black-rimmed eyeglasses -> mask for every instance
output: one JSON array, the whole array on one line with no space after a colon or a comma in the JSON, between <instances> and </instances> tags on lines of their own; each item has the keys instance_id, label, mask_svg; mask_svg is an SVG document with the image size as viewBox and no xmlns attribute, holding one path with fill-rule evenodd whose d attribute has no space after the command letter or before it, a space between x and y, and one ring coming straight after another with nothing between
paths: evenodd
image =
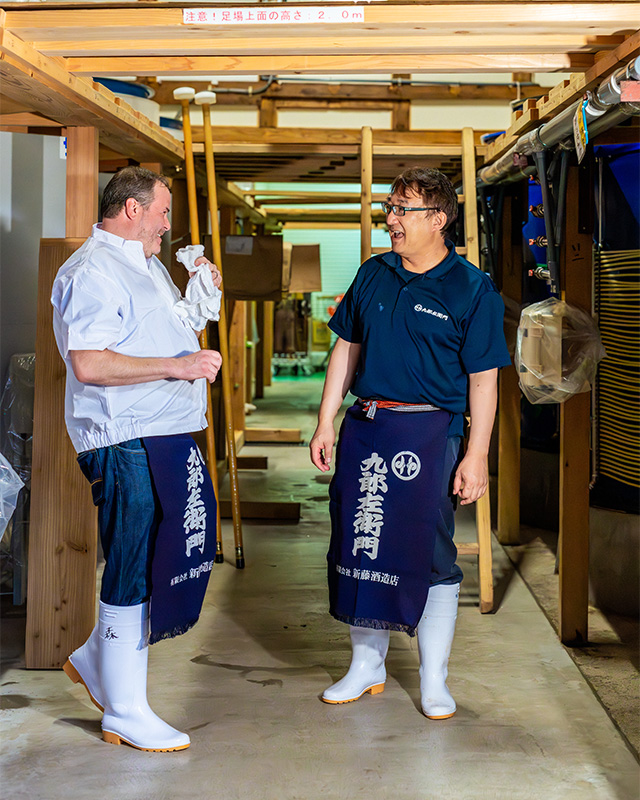
<instances>
[{"instance_id":1,"label":"black-rimmed eyeglasses","mask_svg":"<svg viewBox=\"0 0 640 800\"><path fill-rule=\"evenodd\" d=\"M381 202L381 207L387 217L392 212L399 217L404 216L407 211L440 211L441 209L437 207L405 207L397 205L393 205L387 202Z\"/></svg>"}]
</instances>

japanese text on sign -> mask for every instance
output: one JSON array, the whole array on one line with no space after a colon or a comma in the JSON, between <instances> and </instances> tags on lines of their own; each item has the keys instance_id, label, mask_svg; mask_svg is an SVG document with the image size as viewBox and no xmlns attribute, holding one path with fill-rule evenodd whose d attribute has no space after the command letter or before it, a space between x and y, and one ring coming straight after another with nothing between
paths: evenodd
<instances>
[{"instance_id":1,"label":"japanese text on sign","mask_svg":"<svg viewBox=\"0 0 640 800\"><path fill-rule=\"evenodd\" d=\"M222 8L197 8L183 9L183 24L225 25L311 24L364 22L364 10L356 7L337 6L328 8L313 7L305 8L276 8L272 7L256 8L240 7Z\"/></svg>"},{"instance_id":2,"label":"japanese text on sign","mask_svg":"<svg viewBox=\"0 0 640 800\"><path fill-rule=\"evenodd\" d=\"M183 518L183 523L186 539L186 555L190 557L192 549L198 549L202 555L204 551L206 528L206 512L205 505L201 497L201 485L204 481L202 467L204 463L199 453L195 448L191 448L190 455L187 462L187 488L189 495Z\"/></svg>"},{"instance_id":3,"label":"japanese text on sign","mask_svg":"<svg viewBox=\"0 0 640 800\"><path fill-rule=\"evenodd\" d=\"M360 548L372 561L377 558L381 530L384 524L383 495L388 489L386 481L386 477L388 470L386 463L375 451L369 458L362 461L361 466L360 491L366 493L360 498L354 522L354 537L353 556Z\"/></svg>"}]
</instances>

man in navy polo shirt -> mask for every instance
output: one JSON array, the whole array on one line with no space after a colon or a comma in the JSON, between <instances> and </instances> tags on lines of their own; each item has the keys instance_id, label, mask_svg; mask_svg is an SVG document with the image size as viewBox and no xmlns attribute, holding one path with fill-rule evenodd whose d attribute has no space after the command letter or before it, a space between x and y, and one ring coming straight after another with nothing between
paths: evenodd
<instances>
[{"instance_id":1,"label":"man in navy polo shirt","mask_svg":"<svg viewBox=\"0 0 640 800\"><path fill-rule=\"evenodd\" d=\"M363 264L329 324L338 337L329 363L316 430L310 444L312 463L323 472L330 470L335 440L334 419L348 390L359 399L347 413L341 432L331 490L332 537L328 557L331 614L350 625L353 658L347 675L324 692L323 701L341 704L383 691L386 678L385 661L391 629L419 635L422 712L431 719L449 718L457 708L445 684L462 576L453 539L455 503L471 504L484 494L487 484L487 456L496 407L498 369L510 363L503 332L504 305L490 277L459 256L445 234L457 217L457 197L451 182L440 171L413 167L394 180L385 208L392 251L372 257ZM463 414L468 408L471 422L466 453L462 455Z\"/></svg>"}]
</instances>

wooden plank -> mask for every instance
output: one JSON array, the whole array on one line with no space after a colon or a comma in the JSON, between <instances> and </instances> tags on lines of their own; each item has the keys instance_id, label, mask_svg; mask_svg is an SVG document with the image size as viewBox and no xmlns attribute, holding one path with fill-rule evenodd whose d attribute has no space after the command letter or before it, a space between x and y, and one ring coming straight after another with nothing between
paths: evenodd
<instances>
[{"instance_id":1,"label":"wooden plank","mask_svg":"<svg viewBox=\"0 0 640 800\"><path fill-rule=\"evenodd\" d=\"M251 501L241 500L240 505L242 519L281 520L291 522L300 520L300 503L296 502L280 501ZM220 505L221 517L225 519L231 518L231 504L230 500L220 499Z\"/></svg>"},{"instance_id":2,"label":"wooden plank","mask_svg":"<svg viewBox=\"0 0 640 800\"><path fill-rule=\"evenodd\" d=\"M98 149L98 130L94 128L81 128L73 127L67 129L66 199L65 231L67 238L76 237L89 237L92 226L98 219L98 182L99 172Z\"/></svg>"},{"instance_id":3,"label":"wooden plank","mask_svg":"<svg viewBox=\"0 0 640 800\"><path fill-rule=\"evenodd\" d=\"M588 643L588 589L589 555L589 480L590 476L589 443L589 434L591 403L590 393L574 396L561 406L560 419L560 525L559 552L560 575L559 584L559 620L561 641L568 645L583 645Z\"/></svg>"},{"instance_id":4,"label":"wooden plank","mask_svg":"<svg viewBox=\"0 0 640 800\"><path fill-rule=\"evenodd\" d=\"M309 209L293 207L287 208L273 207L269 212L271 219L285 223L294 221L319 222L335 221L340 222L358 222L362 223L363 215L360 209ZM373 209L369 215L369 219L379 224L384 223L385 219L384 212L380 209Z\"/></svg>"},{"instance_id":5,"label":"wooden plank","mask_svg":"<svg viewBox=\"0 0 640 800\"><path fill-rule=\"evenodd\" d=\"M232 412L235 430L245 430L245 394L246 372L246 301L232 301L232 310L228 317L229 321L229 345Z\"/></svg>"},{"instance_id":6,"label":"wooden plank","mask_svg":"<svg viewBox=\"0 0 640 800\"><path fill-rule=\"evenodd\" d=\"M262 96L273 98L278 107L295 107L295 103L312 99L341 102L384 104L397 102L401 100L414 101L435 101L450 100L476 102L496 100L509 101L533 95L540 97L546 90L535 84L517 86L513 84L478 85L470 82L430 85L370 85L366 84L295 82L285 77L272 85L262 94L255 94L256 88L264 89L266 84L244 81L225 81L225 88L239 89L240 93L224 95L224 105L258 105ZM158 83L154 82L154 100L163 106L173 104L173 82ZM208 90L210 81L184 80L181 85L190 86L197 92ZM140 81L150 83L154 80L140 75ZM253 92L248 92L250 86Z\"/></svg>"},{"instance_id":7,"label":"wooden plank","mask_svg":"<svg viewBox=\"0 0 640 800\"><path fill-rule=\"evenodd\" d=\"M260 399L264 397L264 381L265 367L264 363L265 357L265 324L264 301L258 301L256 304L256 324L258 339L255 348L255 398Z\"/></svg>"},{"instance_id":8,"label":"wooden plank","mask_svg":"<svg viewBox=\"0 0 640 800\"><path fill-rule=\"evenodd\" d=\"M479 552L479 547L477 542L473 543L458 543L456 547L458 555L466 556L469 555L473 555L477 556Z\"/></svg>"},{"instance_id":9,"label":"wooden plank","mask_svg":"<svg viewBox=\"0 0 640 800\"><path fill-rule=\"evenodd\" d=\"M266 301L264 304L264 325L263 330L264 342L263 365L263 382L264 386L271 386L272 382L272 367L273 349L274 327L275 301Z\"/></svg>"},{"instance_id":10,"label":"wooden plank","mask_svg":"<svg viewBox=\"0 0 640 800\"><path fill-rule=\"evenodd\" d=\"M561 641L566 644L585 645L588 641L589 537L590 426L591 393L582 393L571 398L561 406L560 423L560 530L558 546L559 560L559 629ZM593 221L580 219L592 202L592 181L588 170L570 166L568 179L567 194L568 198L579 198L579 202L567 203L565 230L563 241L561 267L561 283L563 298L566 302L591 313L592 237Z\"/></svg>"},{"instance_id":11,"label":"wooden plank","mask_svg":"<svg viewBox=\"0 0 640 800\"><path fill-rule=\"evenodd\" d=\"M237 457L237 468L244 470L264 470L268 469L268 456L250 456L246 455Z\"/></svg>"},{"instance_id":12,"label":"wooden plank","mask_svg":"<svg viewBox=\"0 0 640 800\"><path fill-rule=\"evenodd\" d=\"M362 20L345 25L323 24L283 26L278 30L295 32L298 36L321 34L339 36L343 27L347 34L391 31L394 39L402 33L432 31L440 35L456 35L463 20L465 32L505 34L505 29L523 30L533 35L561 33L607 34L634 28L637 19L632 2L602 2L580 3L554 2L468 2L423 4L415 3L374 4L363 8ZM10 0L3 5L7 8L6 25L27 40L48 41L63 38L73 41L108 37L125 41L142 39L175 38L187 43L195 39L237 37L239 32L250 33L251 39L274 35L273 27L259 24L225 25L183 25L181 8L138 7L41 10L13 9ZM299 7L292 3L286 5L292 14Z\"/></svg>"},{"instance_id":13,"label":"wooden plank","mask_svg":"<svg viewBox=\"0 0 640 800\"><path fill-rule=\"evenodd\" d=\"M520 489L521 455L520 443L521 427L521 396L516 369L511 365L500 370L499 378L498 413L498 482L497 505L497 536L500 543L506 545L520 544ZM502 221L502 238L499 254L501 261L499 270L501 277L499 284L501 291L519 306L522 301L522 278L523 264L521 215L519 211L520 193L527 190L519 186L505 196Z\"/></svg>"},{"instance_id":14,"label":"wooden plank","mask_svg":"<svg viewBox=\"0 0 640 800\"><path fill-rule=\"evenodd\" d=\"M60 128L65 127L61 123L48 119L40 115L27 112L15 113L5 113L4 103L0 117L0 126L7 126L40 127Z\"/></svg>"},{"instance_id":15,"label":"wooden plank","mask_svg":"<svg viewBox=\"0 0 640 800\"><path fill-rule=\"evenodd\" d=\"M62 59L45 57L8 31L0 28L0 82L3 96L25 104L30 109L64 125L99 128L101 141L118 152L141 161L158 160L168 164L177 164L184 158L183 144L162 130L159 126L143 117L126 103L117 103L114 94L92 81L68 74Z\"/></svg>"},{"instance_id":16,"label":"wooden plank","mask_svg":"<svg viewBox=\"0 0 640 800\"><path fill-rule=\"evenodd\" d=\"M478 53L456 54L408 54L396 52L384 55L352 55L348 54L310 55L168 56L158 56L70 57L65 60L66 69L74 75L120 77L133 75L150 76L169 76L173 74L213 75L220 74L332 74L336 73L375 74L409 71L413 74L452 72L460 73L530 71L541 72L572 71L587 71L593 64L593 56L588 54L546 53L523 53L513 52L486 54Z\"/></svg>"},{"instance_id":17,"label":"wooden plank","mask_svg":"<svg viewBox=\"0 0 640 800\"><path fill-rule=\"evenodd\" d=\"M372 211L371 205L373 170L373 140L371 127L365 126L361 130L360 163L361 203L360 214L361 239L360 254L361 264L371 256Z\"/></svg>"},{"instance_id":18,"label":"wooden plank","mask_svg":"<svg viewBox=\"0 0 640 800\"><path fill-rule=\"evenodd\" d=\"M245 443L298 443L302 442L300 429L288 428L267 428L245 427Z\"/></svg>"},{"instance_id":19,"label":"wooden plank","mask_svg":"<svg viewBox=\"0 0 640 800\"><path fill-rule=\"evenodd\" d=\"M275 102L273 99L266 98L262 98L259 105L259 119L258 123L260 128L267 127L277 127L277 110Z\"/></svg>"},{"instance_id":20,"label":"wooden plank","mask_svg":"<svg viewBox=\"0 0 640 800\"><path fill-rule=\"evenodd\" d=\"M111 37L68 39L59 34L57 39L37 38L30 40L31 45L46 55L78 59L87 58L124 58L152 53L156 56L171 57L213 57L275 55L321 56L336 53L355 55L394 55L397 51L397 39L385 31L373 31L366 35L352 35L346 28L336 33L321 35L295 32L252 36L181 37L177 36L131 38L131 31L126 38ZM429 55L440 54L449 55L518 53L534 55L538 54L593 53L597 47L593 36L583 32L545 33L533 34L529 32L467 34L463 37L449 34L441 35L407 30L403 35L402 54Z\"/></svg>"},{"instance_id":21,"label":"wooden plank","mask_svg":"<svg viewBox=\"0 0 640 800\"><path fill-rule=\"evenodd\" d=\"M392 105L392 119L391 126L394 131L406 131L410 129L411 125L411 105L409 101L401 101Z\"/></svg>"},{"instance_id":22,"label":"wooden plank","mask_svg":"<svg viewBox=\"0 0 640 800\"><path fill-rule=\"evenodd\" d=\"M349 192L317 191L267 191L254 189L246 193L255 197L255 201L258 205L291 204L309 205L322 204L359 204L361 200L361 193ZM372 203L381 203L387 198L387 193L372 193Z\"/></svg>"},{"instance_id":23,"label":"wooden plank","mask_svg":"<svg viewBox=\"0 0 640 800\"><path fill-rule=\"evenodd\" d=\"M467 259L476 266L480 267L480 259L478 229L478 220L476 196L476 159L473 128L463 128L462 133L462 180L463 192L468 200L464 205L465 231L467 255Z\"/></svg>"},{"instance_id":24,"label":"wooden plank","mask_svg":"<svg viewBox=\"0 0 640 800\"><path fill-rule=\"evenodd\" d=\"M66 369L55 344L52 325L53 309L50 302L51 288L59 267L85 240L79 239L45 239L41 240L38 285L33 450L30 523L28 595L25 651L26 667L32 669L56 669L61 667L69 654L86 640L94 626L97 546L97 513L91 501L91 491L76 462L76 454L67 433L64 421Z\"/></svg>"},{"instance_id":25,"label":"wooden plank","mask_svg":"<svg viewBox=\"0 0 640 800\"><path fill-rule=\"evenodd\" d=\"M361 129L327 128L303 128L283 127L262 129L254 126L214 126L212 128L212 140L218 154L220 145L241 143L248 144L265 144L277 146L305 146L305 147L326 145L360 147ZM417 129L401 132L384 129L373 129L374 153L380 148L400 147L407 148L433 148L434 153L461 155L461 129ZM204 141L203 127L193 125L192 130L194 143L200 143ZM474 140L476 147L481 146L481 136L489 131L478 130L474 132ZM333 152L319 150L315 152Z\"/></svg>"},{"instance_id":26,"label":"wooden plank","mask_svg":"<svg viewBox=\"0 0 640 800\"><path fill-rule=\"evenodd\" d=\"M488 484L487 489L483 496L476 502L476 523L478 540L479 604L481 614L493 611L494 597L492 566L492 533L490 503L490 490Z\"/></svg>"}]
</instances>

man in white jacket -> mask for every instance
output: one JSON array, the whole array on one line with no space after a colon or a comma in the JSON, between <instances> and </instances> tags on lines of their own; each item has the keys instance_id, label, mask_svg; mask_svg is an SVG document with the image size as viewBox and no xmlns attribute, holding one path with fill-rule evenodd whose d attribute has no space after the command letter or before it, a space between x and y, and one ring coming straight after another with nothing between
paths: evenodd
<instances>
[{"instance_id":1,"label":"man in white jacket","mask_svg":"<svg viewBox=\"0 0 640 800\"><path fill-rule=\"evenodd\" d=\"M94 226L91 236L62 266L53 285L54 327L58 347L67 367L65 419L68 431L99 510L99 531L106 562L101 588L99 621L87 642L70 656L64 668L73 681L84 683L94 703L104 712L102 724L104 741L129 744L144 750L167 751L189 747L189 737L168 725L152 712L146 701L146 685L152 557L162 512L149 463L145 438L182 435L205 428L207 382L214 382L222 361L219 352L200 349L193 323L202 328L206 322L184 300L156 255L160 252L162 236L169 230L170 190L165 178L141 167L128 167L117 173L107 185L102 200L102 223ZM220 273L203 257L192 262L193 271L204 265L210 272L210 293L219 295Z\"/></svg>"}]
</instances>

